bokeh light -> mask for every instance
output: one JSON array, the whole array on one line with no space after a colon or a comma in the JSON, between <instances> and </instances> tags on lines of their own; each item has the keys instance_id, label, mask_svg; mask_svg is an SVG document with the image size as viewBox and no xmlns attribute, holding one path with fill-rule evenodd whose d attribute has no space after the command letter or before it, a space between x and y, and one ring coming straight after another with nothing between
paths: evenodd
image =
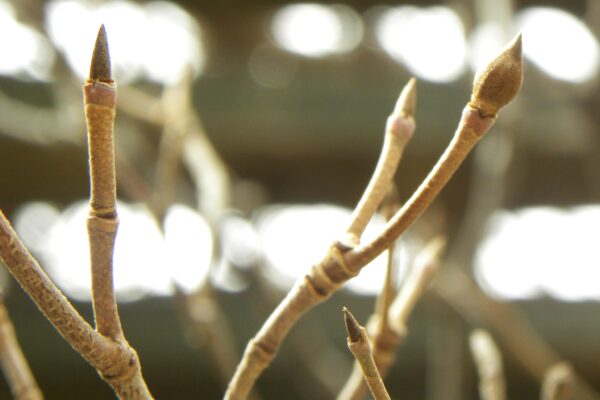
<instances>
[{"instance_id":1,"label":"bokeh light","mask_svg":"<svg viewBox=\"0 0 600 400\"><path fill-rule=\"evenodd\" d=\"M168 209L165 218L164 235L147 207L119 202L118 207L120 220L114 255L114 283L119 302L135 301L148 295L168 296L172 294L175 284L186 293L200 286L207 276L212 256L213 243L211 233L206 222L196 211L181 205L174 205ZM70 206L61 212L48 204L36 202L25 205L18 212L15 218L16 229L26 244L38 254L45 269L67 295L81 301L90 301L91 279L86 221L88 214L88 202L81 201Z\"/></svg>"},{"instance_id":2,"label":"bokeh light","mask_svg":"<svg viewBox=\"0 0 600 400\"><path fill-rule=\"evenodd\" d=\"M15 11L11 4L3 0L0 0L0 45L0 75L20 76L44 81L48 79L55 55L53 50L46 38L41 34L33 29L17 21Z\"/></svg>"},{"instance_id":3,"label":"bokeh light","mask_svg":"<svg viewBox=\"0 0 600 400\"><path fill-rule=\"evenodd\" d=\"M289 289L295 280L307 273L312 265L320 261L328 251L330 246L344 232L350 220L351 210L331 205L291 205L289 206L271 206L261 209L256 217L256 225L266 259L266 278L281 289ZM377 295L382 289L388 253L383 253L361 271L359 275L348 282L346 288L360 295ZM364 240L374 237L384 225L384 220L377 215L365 231ZM408 258L404 247L400 245L400 251L396 251L396 256L403 261ZM399 270L404 270L404 262Z\"/></svg>"},{"instance_id":4,"label":"bokeh light","mask_svg":"<svg viewBox=\"0 0 600 400\"><path fill-rule=\"evenodd\" d=\"M300 3L284 6L274 14L271 25L271 29L275 42L285 50L309 57L319 57L339 53L343 53L353 50L361 41L363 32L362 23L357 14L349 7L342 5L329 6L313 3Z\"/></svg>"},{"instance_id":5,"label":"bokeh light","mask_svg":"<svg viewBox=\"0 0 600 400\"><path fill-rule=\"evenodd\" d=\"M524 36L523 49L524 55L546 73L554 78L574 82L582 82L592 78L598 73L599 53L598 43L592 32L588 28L583 21L565 11L556 8L544 7L533 7L521 11L516 18L518 29L522 31Z\"/></svg>"},{"instance_id":6,"label":"bokeh light","mask_svg":"<svg viewBox=\"0 0 600 400\"><path fill-rule=\"evenodd\" d=\"M524 209L513 212L497 212L491 220L489 232L480 245L476 257L475 271L479 282L488 293L499 298L509 300L533 299L545 295L566 301L600 300L600 287L596 284L600 279L600 253L598 249L598 226L600 226L600 206L579 206L568 210L546 207L537 207Z\"/></svg>"},{"instance_id":7,"label":"bokeh light","mask_svg":"<svg viewBox=\"0 0 600 400\"><path fill-rule=\"evenodd\" d=\"M193 17L176 4L163 1L156 1L143 4L119 0L96 4L72 0L54 0L46 4L46 21L50 38L58 49L62 51L72 69L82 78L87 77L91 55L98 28L102 24L106 26L114 75L122 83L142 78L161 83L174 83L180 80L188 64L197 75L203 68L205 60L201 29Z\"/></svg>"},{"instance_id":8,"label":"bokeh light","mask_svg":"<svg viewBox=\"0 0 600 400\"><path fill-rule=\"evenodd\" d=\"M384 10L376 21L375 32L378 41L382 47L391 57L405 65L412 73L423 79L435 82L447 82L458 78L465 71L466 53L466 43L464 29L461 19L454 11L447 7L437 6L425 8L410 6L402 6Z\"/></svg>"}]
</instances>

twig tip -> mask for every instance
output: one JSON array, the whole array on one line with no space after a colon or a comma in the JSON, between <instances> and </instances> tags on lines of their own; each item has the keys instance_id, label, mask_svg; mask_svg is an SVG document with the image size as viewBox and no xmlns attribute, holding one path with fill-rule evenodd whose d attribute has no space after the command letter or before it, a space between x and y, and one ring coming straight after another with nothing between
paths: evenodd
<instances>
[{"instance_id":1,"label":"twig tip","mask_svg":"<svg viewBox=\"0 0 600 400\"><path fill-rule=\"evenodd\" d=\"M97 81L96 80L112 83L111 63L106 31L104 24L102 24L99 29L92 57L89 75L89 80Z\"/></svg>"},{"instance_id":2,"label":"twig tip","mask_svg":"<svg viewBox=\"0 0 600 400\"><path fill-rule=\"evenodd\" d=\"M350 311L345 307L343 307L344 317L349 342L353 343L359 341L361 337L361 327L359 323Z\"/></svg>"},{"instance_id":3,"label":"twig tip","mask_svg":"<svg viewBox=\"0 0 600 400\"><path fill-rule=\"evenodd\" d=\"M412 77L406 84L402 90L394 109L394 114L398 114L405 117L409 117L413 116L416 108L416 84L417 82L415 77Z\"/></svg>"},{"instance_id":4,"label":"twig tip","mask_svg":"<svg viewBox=\"0 0 600 400\"><path fill-rule=\"evenodd\" d=\"M522 41L522 34L518 33L499 55L486 66L479 70L475 76L472 96L469 105L479 111L482 116L487 117L494 117L500 109L512 101L519 91L521 87L523 76Z\"/></svg>"}]
</instances>

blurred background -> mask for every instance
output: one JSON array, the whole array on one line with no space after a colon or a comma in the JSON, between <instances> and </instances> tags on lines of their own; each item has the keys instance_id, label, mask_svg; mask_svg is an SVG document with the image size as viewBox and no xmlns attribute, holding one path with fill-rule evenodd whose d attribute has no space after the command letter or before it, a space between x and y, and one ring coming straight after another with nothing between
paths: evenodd
<instances>
[{"instance_id":1,"label":"blurred background","mask_svg":"<svg viewBox=\"0 0 600 400\"><path fill-rule=\"evenodd\" d=\"M407 199L432 167L450 139L470 93L473 73L518 32L523 32L525 77L521 95L500 114L498 121L423 218L401 239L397 256L399 285L405 279L417 250L434 235L447 235L448 247L438 278L411 318L409 332L387 381L392 397L434 400L477 399L477 374L468 349L468 336L473 328L487 327L499 344L505 364L510 399L539 398L540 380L547 366L565 358L587 383L587 392L600 389L599 349L600 252L600 119L598 94L600 2L589 0L555 1L465 0L394 2L361 1L296 3L278 0L202 2L172 1L0 0L0 206L42 265L87 318L91 319L86 224L88 185L85 132L81 95L98 27L105 23L119 96L116 130L120 226L115 258L115 276L125 333L140 355L150 390L160 399L219 398L243 347L296 279L341 235L377 161L386 119L407 79L418 77L417 129L395 178L401 199ZM353 359L346 347L341 307L345 305L365 324L383 281L385 259L380 258L331 299L301 320L256 388L263 399L326 399L335 397L350 371ZM54 330L3 269L2 289L24 351L47 399L112 399L111 391ZM376 234L383 222L378 216L366 236ZM4 380L0 380L0 399L11 396Z\"/></svg>"}]
</instances>

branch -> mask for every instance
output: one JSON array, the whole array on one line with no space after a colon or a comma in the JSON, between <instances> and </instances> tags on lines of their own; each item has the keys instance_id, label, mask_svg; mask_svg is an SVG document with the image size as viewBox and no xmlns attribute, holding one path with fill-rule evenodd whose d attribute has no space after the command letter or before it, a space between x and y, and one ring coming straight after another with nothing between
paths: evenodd
<instances>
[{"instance_id":1,"label":"branch","mask_svg":"<svg viewBox=\"0 0 600 400\"><path fill-rule=\"evenodd\" d=\"M436 165L414 194L387 224L379 236L369 243L349 249L334 245L320 263L316 264L304 278L299 280L267 320L254 338L249 341L245 352L225 395L225 400L245 399L259 376L275 356L283 340L291 328L304 313L314 306L324 301L347 281L358 274L362 268L379 255L404 233L428 207L458 168L469 152L493 124L496 112L511 99L505 95L504 87L510 87L514 89L512 97L516 96L522 80L522 70L521 39L520 34L498 57L493 63L495 69L509 71L489 71L476 81L471 103L465 107L461 121L453 139ZM476 93L485 95L485 111L474 107L483 100L478 97ZM488 87L495 88L499 93L498 99L489 98L494 92Z\"/></svg>"},{"instance_id":2,"label":"branch","mask_svg":"<svg viewBox=\"0 0 600 400\"><path fill-rule=\"evenodd\" d=\"M89 239L92 274L92 299L97 331L104 336L114 339L123 338L123 333L118 313L113 284L113 254L118 225L116 206L116 194L114 148L114 121L116 110L116 86L111 77L110 59L104 25L99 31L92 58L89 78L83 88L86 121L88 128L88 142L91 188L90 209L87 225Z\"/></svg>"},{"instance_id":3,"label":"branch","mask_svg":"<svg viewBox=\"0 0 600 400\"><path fill-rule=\"evenodd\" d=\"M561 359L554 349L536 332L528 321L517 308L509 304L496 301L485 294L469 276L452 268L445 268L436 281L433 288L436 294L445 301L472 325L479 325L488 326L502 344L524 368L531 375L541 382L550 366L559 363ZM578 375L575 390L576 398L583 400L600 400L600 395L586 382Z\"/></svg>"},{"instance_id":4,"label":"branch","mask_svg":"<svg viewBox=\"0 0 600 400\"><path fill-rule=\"evenodd\" d=\"M98 370L100 374L113 388L118 393L131 391L131 383L126 380L139 374L139 363L136 352L122 343L110 340L99 334L82 318L65 297L49 278L26 248L2 212L0 212L0 257L10 272L40 310L69 344L91 365ZM121 397L125 398L152 398L150 397Z\"/></svg>"},{"instance_id":5,"label":"branch","mask_svg":"<svg viewBox=\"0 0 600 400\"><path fill-rule=\"evenodd\" d=\"M373 347L373 355L381 376L385 378L390 368L394 364L396 351L407 335L406 324L415 305L435 275L439 266L441 254L445 246L445 240L438 237L431 241L419 254L409 276L390 306L387 315L385 324L381 326L379 317L371 320L368 325ZM351 374L339 395L337 400L359 400L365 398L366 388L361 378L359 366L355 364Z\"/></svg>"},{"instance_id":6,"label":"branch","mask_svg":"<svg viewBox=\"0 0 600 400\"><path fill-rule=\"evenodd\" d=\"M576 383L576 376L571 366L565 362L560 362L549 368L545 375L542 387L541 400L566 400L575 399L574 395Z\"/></svg>"},{"instance_id":7,"label":"branch","mask_svg":"<svg viewBox=\"0 0 600 400\"><path fill-rule=\"evenodd\" d=\"M348 309L344 307L343 309L346 328L348 333L347 343L348 347L353 354L361 368L365 380L375 400L390 400L390 397L385 387L374 360L369 341L365 328L361 326Z\"/></svg>"},{"instance_id":8,"label":"branch","mask_svg":"<svg viewBox=\"0 0 600 400\"><path fill-rule=\"evenodd\" d=\"M14 327L11 321L3 300L2 294L0 292L0 364L15 400L42 400L43 396L40 390L17 340Z\"/></svg>"},{"instance_id":9,"label":"branch","mask_svg":"<svg viewBox=\"0 0 600 400\"><path fill-rule=\"evenodd\" d=\"M112 135L116 95L114 82L110 78L110 63L103 25L99 33L90 71L90 78L84 87L85 108L89 134L91 184L92 188L90 215L88 222L92 260L93 298L98 331L94 330L78 313L40 267L23 244L4 215L0 212L0 256L11 273L65 340L93 366L121 399L142 400L153 399L143 379L137 354L124 338L117 313L112 280L112 251L117 224L115 207L116 197L115 190L113 140Z\"/></svg>"},{"instance_id":10,"label":"branch","mask_svg":"<svg viewBox=\"0 0 600 400\"><path fill-rule=\"evenodd\" d=\"M413 118L416 100L416 81L413 77L402 90L394 110L387 121L383 147L376 167L369 183L351 216L351 223L341 243L351 248L358 244L365 229L388 190L393 177L397 169L405 147L412 137L415 127L415 122Z\"/></svg>"},{"instance_id":11,"label":"branch","mask_svg":"<svg viewBox=\"0 0 600 400\"><path fill-rule=\"evenodd\" d=\"M397 266L395 261L395 257L397 242L395 242L388 248L387 255L386 272L384 280L384 284L382 290L377 298L375 306L375 312L372 318L373 322L369 321L368 326L375 326L369 334L373 337L377 337L379 334L387 329L389 325L389 320L388 316L390 307L396 294ZM400 206L396 185L392 185L386 198L382 204L381 209L388 222L398 210Z\"/></svg>"},{"instance_id":12,"label":"branch","mask_svg":"<svg viewBox=\"0 0 600 400\"><path fill-rule=\"evenodd\" d=\"M499 351L490 334L486 331L479 329L472 332L469 339L471 352L477 368L479 376L479 391L481 400L506 400L506 387L503 370L502 359Z\"/></svg>"}]
</instances>

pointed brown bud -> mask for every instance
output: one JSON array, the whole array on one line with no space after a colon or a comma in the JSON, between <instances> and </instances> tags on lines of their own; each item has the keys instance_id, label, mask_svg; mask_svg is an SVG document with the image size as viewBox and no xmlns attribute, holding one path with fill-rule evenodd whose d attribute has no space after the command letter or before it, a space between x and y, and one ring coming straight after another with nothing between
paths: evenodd
<instances>
[{"instance_id":1,"label":"pointed brown bud","mask_svg":"<svg viewBox=\"0 0 600 400\"><path fill-rule=\"evenodd\" d=\"M111 71L111 63L106 32L104 25L101 26L98 32L91 63L89 76L89 80L96 81L101 81L109 83L113 83Z\"/></svg>"},{"instance_id":2,"label":"pointed brown bud","mask_svg":"<svg viewBox=\"0 0 600 400\"><path fill-rule=\"evenodd\" d=\"M414 112L416 107L416 78L412 77L407 83L404 87L399 97L394 110L393 115L398 114L404 117L410 117L414 116Z\"/></svg>"},{"instance_id":3,"label":"pointed brown bud","mask_svg":"<svg viewBox=\"0 0 600 400\"><path fill-rule=\"evenodd\" d=\"M343 306L344 318L349 342L354 343L360 340L361 336L361 327L357 320L347 308Z\"/></svg>"},{"instance_id":4,"label":"pointed brown bud","mask_svg":"<svg viewBox=\"0 0 600 400\"><path fill-rule=\"evenodd\" d=\"M486 66L478 71L475 76L472 96L469 105L473 108L478 110L481 116L486 117L494 117L500 109L514 99L521 87L523 75L522 46L522 37L519 33L498 56Z\"/></svg>"}]
</instances>

